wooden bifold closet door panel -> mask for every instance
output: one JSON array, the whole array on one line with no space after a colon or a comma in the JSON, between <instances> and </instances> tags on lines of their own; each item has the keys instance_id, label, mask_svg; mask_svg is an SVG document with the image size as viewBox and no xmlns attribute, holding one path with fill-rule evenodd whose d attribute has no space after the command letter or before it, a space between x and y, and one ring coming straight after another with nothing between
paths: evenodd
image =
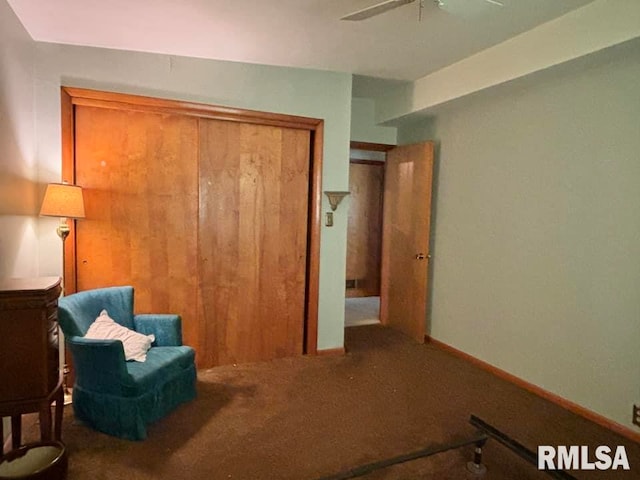
<instances>
[{"instance_id":1,"label":"wooden bifold closet door panel","mask_svg":"<svg viewBox=\"0 0 640 480\"><path fill-rule=\"evenodd\" d=\"M198 204L197 119L185 116L82 106L75 106L75 157L76 183L83 186L87 218L78 222L76 235L77 287L79 291L115 285L133 285L135 289L135 307L137 313L180 313L183 318L183 334L185 342L196 346L197 336L197 226Z\"/></svg>"},{"instance_id":2,"label":"wooden bifold closet door panel","mask_svg":"<svg viewBox=\"0 0 640 480\"><path fill-rule=\"evenodd\" d=\"M127 284L136 287L136 313L179 313L183 318L184 342L196 348L199 368L303 354L307 280L311 134L309 130L211 119L188 115L75 105L75 163L76 183L84 187L87 219L77 222L76 239L77 290Z\"/></svg>"},{"instance_id":3,"label":"wooden bifold closet door panel","mask_svg":"<svg viewBox=\"0 0 640 480\"><path fill-rule=\"evenodd\" d=\"M199 223L200 303L200 338L204 341L205 363L213 365L256 361L302 354L305 310L310 139L308 130L200 119L200 219Z\"/></svg>"}]
</instances>

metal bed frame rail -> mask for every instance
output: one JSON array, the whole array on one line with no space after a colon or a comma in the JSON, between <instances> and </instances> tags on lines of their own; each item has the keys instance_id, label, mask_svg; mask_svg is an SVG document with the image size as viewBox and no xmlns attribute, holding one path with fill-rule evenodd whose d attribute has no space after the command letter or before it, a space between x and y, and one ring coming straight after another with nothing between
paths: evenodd
<instances>
[{"instance_id":1,"label":"metal bed frame rail","mask_svg":"<svg viewBox=\"0 0 640 480\"><path fill-rule=\"evenodd\" d=\"M523 459L537 467L537 454L496 428L472 414L468 422L478 430L468 438L455 440L449 443L435 444L422 449L383 460L365 464L339 473L323 477L317 480L347 480L363 476L378 470L402 463L465 447L471 445L475 445L473 460L467 463L467 469L474 474L481 475L486 472L486 468L482 463L482 449L489 438L493 439L515 453ZM544 470L543 472L552 478L562 480L577 480L576 478L562 470Z\"/></svg>"}]
</instances>

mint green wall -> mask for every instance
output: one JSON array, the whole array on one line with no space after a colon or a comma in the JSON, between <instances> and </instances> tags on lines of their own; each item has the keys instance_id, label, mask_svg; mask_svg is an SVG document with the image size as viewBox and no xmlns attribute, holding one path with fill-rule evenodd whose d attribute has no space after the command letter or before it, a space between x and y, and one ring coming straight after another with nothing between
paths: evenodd
<instances>
[{"instance_id":1,"label":"mint green wall","mask_svg":"<svg viewBox=\"0 0 640 480\"><path fill-rule=\"evenodd\" d=\"M450 104L434 113L436 117L399 128L400 143L434 138L438 143L434 233L431 336L631 428L631 404L640 402L640 87L640 44L636 41Z\"/></svg>"},{"instance_id":2,"label":"mint green wall","mask_svg":"<svg viewBox=\"0 0 640 480\"><path fill-rule=\"evenodd\" d=\"M34 276L38 273L36 228L38 209L38 196L34 120L34 97L33 93L34 73L35 45L7 3L3 0L0 3L0 277Z\"/></svg>"},{"instance_id":3,"label":"mint green wall","mask_svg":"<svg viewBox=\"0 0 640 480\"><path fill-rule=\"evenodd\" d=\"M373 99L367 98L353 98L351 105L351 140L364 142L390 144L395 145L397 140L397 127L381 126L375 123L375 103Z\"/></svg>"},{"instance_id":4,"label":"mint green wall","mask_svg":"<svg viewBox=\"0 0 640 480\"><path fill-rule=\"evenodd\" d=\"M85 47L38 43L37 48L36 94L39 159L42 179L55 180L60 177L60 85L71 86L145 95L305 116L324 119L323 190L345 190L348 186L348 165L351 100L351 74L275 67ZM321 235L319 320L318 345L320 349L341 347L343 342L345 258L346 254L346 209L340 209L335 216L335 227L323 227ZM40 236L41 251L40 264L42 275L59 272L58 256L59 240L43 226ZM324 211L330 207L323 195Z\"/></svg>"}]
</instances>

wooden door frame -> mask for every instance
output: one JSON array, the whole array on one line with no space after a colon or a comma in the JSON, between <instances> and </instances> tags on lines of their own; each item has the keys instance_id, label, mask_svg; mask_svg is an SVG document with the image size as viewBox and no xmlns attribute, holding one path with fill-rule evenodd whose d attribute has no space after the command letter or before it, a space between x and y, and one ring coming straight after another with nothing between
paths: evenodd
<instances>
[{"instance_id":1,"label":"wooden door frame","mask_svg":"<svg viewBox=\"0 0 640 480\"><path fill-rule=\"evenodd\" d=\"M182 115L210 119L300 129L310 131L309 200L307 256L303 354L317 354L320 245L322 193L321 185L324 135L324 121L320 119L235 108L127 94L84 89L62 86L61 91L62 171L62 179L74 185L76 180L74 143L75 127L75 106L85 106ZM64 265L65 289L67 293L77 292L77 267L75 222L71 222L71 231L65 243L66 265Z\"/></svg>"}]
</instances>

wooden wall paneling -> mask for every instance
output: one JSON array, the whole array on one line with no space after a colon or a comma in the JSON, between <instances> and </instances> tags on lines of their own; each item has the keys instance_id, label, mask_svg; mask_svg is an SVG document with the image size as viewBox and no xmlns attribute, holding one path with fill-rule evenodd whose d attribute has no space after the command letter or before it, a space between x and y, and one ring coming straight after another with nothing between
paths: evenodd
<instances>
[{"instance_id":1,"label":"wooden wall paneling","mask_svg":"<svg viewBox=\"0 0 640 480\"><path fill-rule=\"evenodd\" d=\"M380 268L383 182L384 172L383 163L361 163L351 162L349 168L350 172L349 179L350 200L348 224L347 257L347 280L356 280L355 288L347 288L346 297L353 297L376 296L380 294Z\"/></svg>"},{"instance_id":2,"label":"wooden wall paneling","mask_svg":"<svg viewBox=\"0 0 640 480\"><path fill-rule=\"evenodd\" d=\"M200 332L207 342L205 361L207 365L248 362L302 354L305 310L309 173L309 131L200 119L200 211L199 234L201 271L200 276Z\"/></svg>"},{"instance_id":3,"label":"wooden wall paneling","mask_svg":"<svg viewBox=\"0 0 640 480\"><path fill-rule=\"evenodd\" d=\"M135 287L135 307L137 313L177 313L183 316L183 333L186 344L197 345L196 319L197 263L196 259L197 241L198 178L197 173L197 119L182 116L76 106L75 129L76 180L84 189L86 219L77 222L77 282L79 290L129 284Z\"/></svg>"}]
</instances>

